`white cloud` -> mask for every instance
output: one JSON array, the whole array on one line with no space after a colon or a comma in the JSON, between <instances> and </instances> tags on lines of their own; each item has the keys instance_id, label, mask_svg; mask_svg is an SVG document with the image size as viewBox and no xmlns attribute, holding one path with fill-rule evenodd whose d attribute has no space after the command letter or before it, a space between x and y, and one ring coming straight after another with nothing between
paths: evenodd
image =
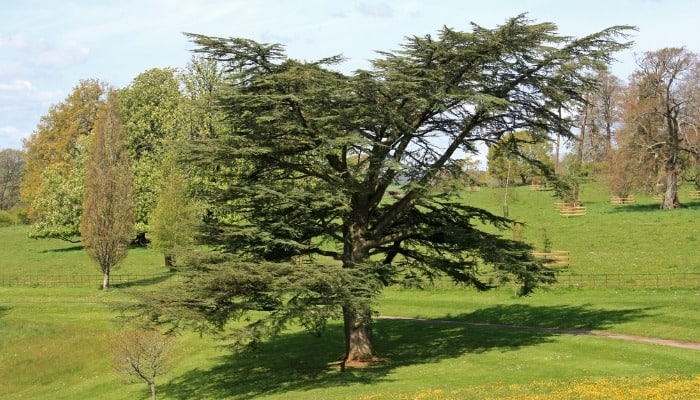
<instances>
[{"instance_id":1,"label":"white cloud","mask_svg":"<svg viewBox=\"0 0 700 400\"><path fill-rule=\"evenodd\" d=\"M0 149L11 148L20 149L22 146L22 139L29 137L30 132L23 132L14 126L0 126Z\"/></svg>"},{"instance_id":2,"label":"white cloud","mask_svg":"<svg viewBox=\"0 0 700 400\"><path fill-rule=\"evenodd\" d=\"M83 62L90 56L90 48L76 43L71 43L65 46L47 46L34 57L34 62L39 66L60 67Z\"/></svg>"},{"instance_id":3,"label":"white cloud","mask_svg":"<svg viewBox=\"0 0 700 400\"><path fill-rule=\"evenodd\" d=\"M23 35L15 34L0 34L0 49L4 50L9 49L24 49L29 47L30 43L29 39Z\"/></svg>"},{"instance_id":4,"label":"white cloud","mask_svg":"<svg viewBox=\"0 0 700 400\"><path fill-rule=\"evenodd\" d=\"M361 14L365 16L378 17L385 18L392 17L394 13L393 9L385 3L373 3L363 2L358 4L357 11Z\"/></svg>"},{"instance_id":5,"label":"white cloud","mask_svg":"<svg viewBox=\"0 0 700 400\"><path fill-rule=\"evenodd\" d=\"M42 90L28 80L17 79L9 82L4 82L0 81L0 108L6 109L8 105L18 101L27 101L44 106L55 103L61 99L64 95L63 91L59 90Z\"/></svg>"},{"instance_id":6,"label":"white cloud","mask_svg":"<svg viewBox=\"0 0 700 400\"><path fill-rule=\"evenodd\" d=\"M7 83L0 82L0 93L5 92L14 92L32 90L33 87L32 83L26 80L14 80L14 81Z\"/></svg>"}]
</instances>

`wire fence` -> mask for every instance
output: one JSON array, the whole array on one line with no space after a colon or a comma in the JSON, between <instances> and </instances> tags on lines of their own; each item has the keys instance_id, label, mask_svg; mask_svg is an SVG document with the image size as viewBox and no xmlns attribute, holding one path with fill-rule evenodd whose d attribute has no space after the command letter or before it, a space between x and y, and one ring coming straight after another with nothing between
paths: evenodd
<instances>
[{"instance_id":1,"label":"wire fence","mask_svg":"<svg viewBox=\"0 0 700 400\"><path fill-rule=\"evenodd\" d=\"M0 275L0 287L81 287L92 286L101 287L104 277L100 274L78 275L54 275L26 274L24 275ZM164 281L176 277L176 275L170 274L147 275L129 274L110 274L109 282L111 286L144 286Z\"/></svg>"},{"instance_id":2,"label":"wire fence","mask_svg":"<svg viewBox=\"0 0 700 400\"><path fill-rule=\"evenodd\" d=\"M585 288L700 288L700 272L655 274L651 273L625 274L581 274L565 272L561 272L558 277L557 287ZM85 275L26 275L0 275L0 287L81 287L92 286L99 287L102 283L102 275L95 274ZM141 275L132 274L111 274L110 279L110 286L145 286L169 280L175 280L180 277L175 274ZM439 281L434 284L435 289L446 288L453 285L446 281Z\"/></svg>"},{"instance_id":3,"label":"wire fence","mask_svg":"<svg viewBox=\"0 0 700 400\"><path fill-rule=\"evenodd\" d=\"M598 288L700 288L700 272L687 272L685 273L647 273L625 274L620 273L592 274L560 273L558 277L558 281L557 285L569 287Z\"/></svg>"}]
</instances>

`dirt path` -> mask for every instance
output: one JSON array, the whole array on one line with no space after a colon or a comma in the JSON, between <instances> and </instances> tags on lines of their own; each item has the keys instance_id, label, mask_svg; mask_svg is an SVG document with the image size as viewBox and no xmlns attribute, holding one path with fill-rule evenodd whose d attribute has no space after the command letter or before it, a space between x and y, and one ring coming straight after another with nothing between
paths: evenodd
<instances>
[{"instance_id":1,"label":"dirt path","mask_svg":"<svg viewBox=\"0 0 700 400\"><path fill-rule=\"evenodd\" d=\"M464 321L444 320L438 320L422 318L417 318L393 316L379 316L379 319L392 320L403 320L429 323L450 324L455 325L470 326L487 327L503 329L511 329L535 331L558 333L564 334L594 336L605 338L638 342L689 349L700 351L700 342L656 338L634 335L613 333L601 331L589 330L577 330L529 326L488 323L468 322Z\"/></svg>"}]
</instances>

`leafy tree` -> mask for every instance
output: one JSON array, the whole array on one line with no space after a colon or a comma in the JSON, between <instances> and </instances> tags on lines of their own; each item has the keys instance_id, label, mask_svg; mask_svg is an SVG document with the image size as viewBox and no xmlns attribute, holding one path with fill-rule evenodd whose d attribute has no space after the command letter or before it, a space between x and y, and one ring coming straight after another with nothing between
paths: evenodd
<instances>
[{"instance_id":1,"label":"leafy tree","mask_svg":"<svg viewBox=\"0 0 700 400\"><path fill-rule=\"evenodd\" d=\"M162 162L166 152L166 144L177 139L182 134L183 100L175 70L154 68L138 75L127 88L121 90L119 97L122 119L126 132L129 152L134 179L136 228L140 242L144 242L148 226L148 217L156 204L163 177Z\"/></svg>"},{"instance_id":2,"label":"leafy tree","mask_svg":"<svg viewBox=\"0 0 700 400\"><path fill-rule=\"evenodd\" d=\"M15 149L5 149L0 151L0 210L8 210L15 206L19 201L19 192L24 166L23 152Z\"/></svg>"},{"instance_id":3,"label":"leafy tree","mask_svg":"<svg viewBox=\"0 0 700 400\"><path fill-rule=\"evenodd\" d=\"M120 118L116 92L110 92L104 105L100 109L94 126L94 136L88 161L86 167L85 187L80 231L84 247L89 255L97 262L103 274L103 290L108 290L110 272L126 255L132 238L134 228L132 176L130 170L125 134Z\"/></svg>"},{"instance_id":4,"label":"leafy tree","mask_svg":"<svg viewBox=\"0 0 700 400\"><path fill-rule=\"evenodd\" d=\"M679 178L686 167L700 152L694 144L698 123L697 110L700 105L699 63L697 55L682 48L665 48L656 51L644 53L638 60L638 70L632 75L624 106L624 126L621 132L621 147L628 149L627 153L642 160L642 166L645 170L658 171L663 175L664 199L661 205L662 210L679 208L678 191Z\"/></svg>"},{"instance_id":5,"label":"leafy tree","mask_svg":"<svg viewBox=\"0 0 700 400\"><path fill-rule=\"evenodd\" d=\"M82 213L83 192L84 184L84 162L79 162L75 169L67 171L55 166L48 167L41 175L42 183L41 190L38 194L32 206L36 216L28 234L29 238L55 238L74 243L80 242L80 220Z\"/></svg>"},{"instance_id":6,"label":"leafy tree","mask_svg":"<svg viewBox=\"0 0 700 400\"><path fill-rule=\"evenodd\" d=\"M64 101L51 107L46 115L42 116L35 132L24 142L25 154L25 165L21 188L22 201L28 205L28 216L34 222L41 221L45 216L34 209L34 203L41 194L52 196L52 191L48 188L43 187L46 179L64 178L68 181L75 183L72 175L79 166L75 164L84 160L86 148L84 139L91 135L98 109L104 101L106 87L102 82L93 79L80 81ZM64 212L68 214L72 210L50 210L54 212ZM45 172L50 169L54 170L49 177ZM38 199L41 204L47 200ZM72 188L73 192L81 188ZM45 237L52 237L48 233Z\"/></svg>"},{"instance_id":7,"label":"leafy tree","mask_svg":"<svg viewBox=\"0 0 700 400\"><path fill-rule=\"evenodd\" d=\"M509 174L511 180L518 177L521 184L526 184L528 180L534 176L549 174L553 167L551 159L551 144L547 141L543 141L541 136L534 135L526 131L519 131L506 135L495 145L489 148L487 158L489 174L493 177L505 182Z\"/></svg>"},{"instance_id":8,"label":"leafy tree","mask_svg":"<svg viewBox=\"0 0 700 400\"><path fill-rule=\"evenodd\" d=\"M215 60L199 56L192 58L185 69L180 75L180 80L183 85L183 95L185 99L185 125L190 138L210 138L217 137L225 128L224 120L225 114L216 105L216 98L217 92L223 83L226 74L223 66Z\"/></svg>"},{"instance_id":9,"label":"leafy tree","mask_svg":"<svg viewBox=\"0 0 700 400\"><path fill-rule=\"evenodd\" d=\"M229 132L213 139L201 140L190 152L193 165L208 166L217 183L206 199L210 208L205 233L213 253L191 258L183 287L154 298L148 309L151 316L172 322L199 315L218 329L224 329L230 319L246 315L253 320L236 338L254 343L264 335L277 333L293 321L318 333L328 318L343 318L346 346L343 365L372 361L376 357L372 335L372 303L383 286L408 280L446 278L484 290L514 280L523 295L540 285L554 281L554 273L529 256L530 245L479 229L484 222L508 231L513 221L462 203L453 185L440 185L440 175L452 167L459 149L472 156L480 143L493 144L515 131L528 130L540 141L554 131L570 135L569 122L553 111L573 100L581 100L582 92L592 83L585 72L609 61L611 52L627 47L618 41L628 27L613 27L580 39L558 36L555 24L533 22L521 15L492 30L474 24L468 33L444 27L438 34L407 38L400 50L381 52L370 70L360 70L348 76L335 71L340 56L304 63L287 57L281 45L257 43L251 40L190 35L202 53L227 65L231 74L217 100L230 122ZM385 197L391 184L402 186L396 198ZM252 309L270 310L266 313L247 315Z\"/></svg>"},{"instance_id":10,"label":"leafy tree","mask_svg":"<svg viewBox=\"0 0 700 400\"><path fill-rule=\"evenodd\" d=\"M156 378L164 374L169 368L173 350L173 342L172 337L164 335L155 330L132 329L121 330L112 341L113 368L119 373L129 378L134 378L148 384L152 400L157 400Z\"/></svg>"},{"instance_id":11,"label":"leafy tree","mask_svg":"<svg viewBox=\"0 0 700 400\"><path fill-rule=\"evenodd\" d=\"M149 225L151 229L151 246L164 252L165 265L171 269L175 269L175 254L178 249L194 243L194 236L199 218L197 210L192 200L189 196L187 183L184 175L175 164L171 156L166 164L166 171L158 201L149 218Z\"/></svg>"}]
</instances>

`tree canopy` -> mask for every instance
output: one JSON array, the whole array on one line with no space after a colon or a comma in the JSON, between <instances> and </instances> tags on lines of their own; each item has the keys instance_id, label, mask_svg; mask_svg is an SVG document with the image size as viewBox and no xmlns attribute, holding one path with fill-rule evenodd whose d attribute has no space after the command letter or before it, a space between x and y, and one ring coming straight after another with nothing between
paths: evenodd
<instances>
[{"instance_id":1,"label":"tree canopy","mask_svg":"<svg viewBox=\"0 0 700 400\"><path fill-rule=\"evenodd\" d=\"M198 140L188 152L187 162L210 171L211 190L201 192L209 209L204 237L215 252L192 258L181 294L168 293L151 311L170 321L200 316L217 328L225 328L226 322L256 308L268 310L235 336L243 341L256 342L264 334L276 333L294 321L314 331L321 329L328 318L340 317L344 320L346 344L344 365L375 359L371 328L373 298L386 285L444 278L485 290L510 281L518 284L522 295L554 280L554 273L530 256L530 246L481 228L483 223L507 230L513 221L465 204L452 185L439 185L440 177L458 161L459 153L475 154L478 144L496 144L505 135L522 130L533 132L533 141L546 141L552 131L571 136L571 122L557 111L583 99L583 92L593 84L589 72L611 61L612 53L629 45L620 41L630 27L616 26L579 39L559 35L553 23L535 23L522 14L491 30L474 24L468 32L443 27L437 35L408 37L399 50L379 52L371 68L347 75L336 71L342 57L331 57L310 63L288 58L281 45L259 43L245 39L188 35L198 46L198 52L225 65L227 76L216 105L226 114L229 130L216 138ZM397 196L385 196L395 184L402 188Z\"/></svg>"},{"instance_id":2,"label":"tree canopy","mask_svg":"<svg viewBox=\"0 0 700 400\"><path fill-rule=\"evenodd\" d=\"M133 195L133 179L131 173L126 145L124 128L120 118L116 92L110 91L106 102L100 107L95 123L95 130L90 153L86 166L83 211L80 221L80 231L85 250L98 265L103 275L103 291L108 289L111 270L126 256L134 232Z\"/></svg>"},{"instance_id":3,"label":"tree canopy","mask_svg":"<svg viewBox=\"0 0 700 400\"><path fill-rule=\"evenodd\" d=\"M138 75L127 88L121 90L119 96L120 113L126 133L126 140L134 176L136 229L141 239L145 239L145 234L148 230L148 216L156 205L163 177L162 164L168 143L175 140L183 134L184 118L183 99L175 69L167 69L153 68Z\"/></svg>"},{"instance_id":4,"label":"tree canopy","mask_svg":"<svg viewBox=\"0 0 700 400\"><path fill-rule=\"evenodd\" d=\"M81 81L63 101L51 107L46 115L42 116L35 132L24 142L25 152L25 164L21 187L21 198L28 208L28 215L33 225L30 235L37 238L50 237L75 241L79 233L78 223L82 210L84 164L98 109L105 100L106 84L94 79Z\"/></svg>"},{"instance_id":5,"label":"tree canopy","mask_svg":"<svg viewBox=\"0 0 700 400\"><path fill-rule=\"evenodd\" d=\"M549 175L553 169L553 164L551 158L551 143L547 141L537 140L527 131L518 131L504 136L499 142L489 148L487 157L489 173L492 177L497 178L502 182L506 182L510 176L511 182L518 178L521 184L526 184L528 180L539 175Z\"/></svg>"},{"instance_id":6,"label":"tree canopy","mask_svg":"<svg viewBox=\"0 0 700 400\"><path fill-rule=\"evenodd\" d=\"M679 208L678 185L683 172L693 167L700 156L698 145L700 137L697 130L699 119L698 112L700 87L698 83L700 75L700 63L697 55L683 48L664 48L659 50L643 53L638 60L638 68L631 77L623 106L623 119L624 125L619 134L620 156L631 157L642 170L653 172L652 180L664 189L664 198L660 208L665 209Z\"/></svg>"}]
</instances>

